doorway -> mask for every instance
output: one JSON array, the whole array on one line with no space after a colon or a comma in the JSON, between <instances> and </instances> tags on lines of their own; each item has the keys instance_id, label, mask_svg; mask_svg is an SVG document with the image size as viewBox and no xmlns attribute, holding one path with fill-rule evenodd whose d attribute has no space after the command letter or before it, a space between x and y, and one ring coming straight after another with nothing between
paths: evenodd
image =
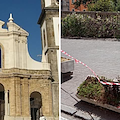
<instances>
[{"instance_id":1,"label":"doorway","mask_svg":"<svg viewBox=\"0 0 120 120\"><path fill-rule=\"evenodd\" d=\"M31 115L31 120L39 120L40 116L42 116L42 108L41 110L42 106L42 101L41 94L38 92L33 92L32 94L31 92L30 99Z\"/></svg>"}]
</instances>

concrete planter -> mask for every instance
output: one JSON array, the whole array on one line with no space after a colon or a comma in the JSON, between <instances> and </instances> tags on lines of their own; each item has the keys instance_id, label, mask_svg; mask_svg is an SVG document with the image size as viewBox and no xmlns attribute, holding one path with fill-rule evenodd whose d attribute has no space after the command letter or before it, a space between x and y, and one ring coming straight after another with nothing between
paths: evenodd
<instances>
[{"instance_id":1,"label":"concrete planter","mask_svg":"<svg viewBox=\"0 0 120 120\"><path fill-rule=\"evenodd\" d=\"M106 104L103 104L92 99L89 99L81 96L77 94L76 93L77 98L81 99L83 101L96 105L110 110L120 113L120 109L114 106Z\"/></svg>"},{"instance_id":2,"label":"concrete planter","mask_svg":"<svg viewBox=\"0 0 120 120\"><path fill-rule=\"evenodd\" d=\"M74 60L65 59L67 60L62 62L61 63L61 71L62 73L66 73L70 72L74 70Z\"/></svg>"}]
</instances>

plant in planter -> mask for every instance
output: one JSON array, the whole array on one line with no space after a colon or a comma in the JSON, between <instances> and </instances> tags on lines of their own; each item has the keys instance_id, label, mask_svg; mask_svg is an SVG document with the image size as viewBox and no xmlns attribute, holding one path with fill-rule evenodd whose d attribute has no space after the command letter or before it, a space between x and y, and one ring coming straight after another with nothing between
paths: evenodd
<instances>
[{"instance_id":1,"label":"plant in planter","mask_svg":"<svg viewBox=\"0 0 120 120\"><path fill-rule=\"evenodd\" d=\"M99 102L103 104L110 104L108 105L117 106L115 107L119 106L120 97L119 86L114 86L116 85L111 86L107 85L102 85L102 84L98 82L97 78L95 77L88 76L86 80L78 87L77 91L77 95L79 95L79 96L94 100L95 101ZM100 80L103 81L111 81L113 80L108 80L104 77L101 77Z\"/></svg>"}]
</instances>

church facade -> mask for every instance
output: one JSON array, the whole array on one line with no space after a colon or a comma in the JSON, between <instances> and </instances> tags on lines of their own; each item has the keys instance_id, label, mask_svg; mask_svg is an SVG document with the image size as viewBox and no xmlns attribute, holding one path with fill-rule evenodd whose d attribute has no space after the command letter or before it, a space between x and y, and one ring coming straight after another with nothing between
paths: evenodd
<instances>
[{"instance_id":1,"label":"church facade","mask_svg":"<svg viewBox=\"0 0 120 120\"><path fill-rule=\"evenodd\" d=\"M7 23L7 29L4 29L3 27L5 23L4 21L0 21L0 120L39 120L44 116L48 120L58 120L59 118L59 74L58 76L59 71L58 67L59 67L59 15L59 6L58 0L41 0L42 8L42 12L38 21L41 27L42 45L42 51L43 49L42 57L42 61L38 62L34 60L29 56L27 42L27 38L29 35L29 33L16 24L13 19L11 13L9 19Z\"/></svg>"},{"instance_id":2,"label":"church facade","mask_svg":"<svg viewBox=\"0 0 120 120\"><path fill-rule=\"evenodd\" d=\"M51 64L46 61L46 57L43 53L42 58L42 62L38 62L33 60L29 55L28 51L27 42L28 32L23 29L15 23L13 22L12 13L7 24L8 29L5 29L1 27L5 24L4 21L0 21L0 120L39 120L43 115L48 120L53 120L58 119L58 115L55 116L53 111L55 107L54 104L58 104L56 102L54 103L53 98L55 94L54 92L54 88L56 88L56 82L54 86L52 82L53 81L53 77L51 73Z\"/></svg>"}]
</instances>

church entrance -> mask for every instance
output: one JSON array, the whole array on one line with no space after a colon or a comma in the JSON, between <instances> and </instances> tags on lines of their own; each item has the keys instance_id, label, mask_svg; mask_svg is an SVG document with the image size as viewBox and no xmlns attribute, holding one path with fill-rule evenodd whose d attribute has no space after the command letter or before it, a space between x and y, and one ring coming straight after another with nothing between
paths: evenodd
<instances>
[{"instance_id":1,"label":"church entrance","mask_svg":"<svg viewBox=\"0 0 120 120\"><path fill-rule=\"evenodd\" d=\"M5 105L4 92L4 87L1 83L0 85L0 120L4 120L5 110Z\"/></svg>"},{"instance_id":2,"label":"church entrance","mask_svg":"<svg viewBox=\"0 0 120 120\"><path fill-rule=\"evenodd\" d=\"M31 120L39 120L40 116L42 116L42 108L41 110L42 106L42 101L41 94L38 92L33 92L32 94L31 92L30 99L31 113Z\"/></svg>"}]
</instances>

